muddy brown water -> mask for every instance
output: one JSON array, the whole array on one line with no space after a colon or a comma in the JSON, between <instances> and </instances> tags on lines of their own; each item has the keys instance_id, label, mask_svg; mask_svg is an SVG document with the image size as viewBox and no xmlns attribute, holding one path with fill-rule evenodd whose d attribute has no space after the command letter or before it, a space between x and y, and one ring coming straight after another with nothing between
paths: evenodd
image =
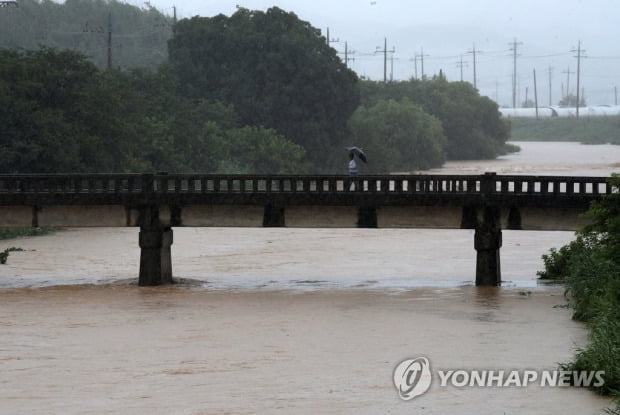
<instances>
[{"instance_id":1,"label":"muddy brown water","mask_svg":"<svg viewBox=\"0 0 620 415\"><path fill-rule=\"evenodd\" d=\"M177 228L173 248L173 272L186 282L170 287L142 288L135 285L139 254L136 229L68 229L49 236L0 241L0 250L16 245L26 251L11 253L8 264L0 267L0 414L316 414L450 413L469 414L596 414L611 402L584 389L531 386L522 388L440 387L435 380L428 393L409 401L401 401L392 382L393 368L404 359L426 356L434 369L540 370L557 368L558 362L569 360L577 347L587 344L587 329L570 318L561 286L539 284L535 273L543 266L539 255L572 239L572 232L504 232L502 255L504 287L482 289L471 286L476 263L471 231L419 230ZM608 175L620 160L620 151L614 146L582 146L566 143L522 143L523 152L490 162L448 163L443 173L494 171L499 173Z\"/></svg>"}]
</instances>

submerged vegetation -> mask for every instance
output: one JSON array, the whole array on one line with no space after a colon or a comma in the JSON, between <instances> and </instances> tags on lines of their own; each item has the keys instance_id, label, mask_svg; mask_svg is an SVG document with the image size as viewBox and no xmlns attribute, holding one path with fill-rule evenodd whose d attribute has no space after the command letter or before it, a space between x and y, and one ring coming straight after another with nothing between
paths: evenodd
<instances>
[{"instance_id":1,"label":"submerged vegetation","mask_svg":"<svg viewBox=\"0 0 620 415\"><path fill-rule=\"evenodd\" d=\"M8 257L10 252L23 251L23 249L21 248L12 247L10 248L3 250L5 251L0 252L0 264L6 264L7 260Z\"/></svg>"},{"instance_id":2,"label":"submerged vegetation","mask_svg":"<svg viewBox=\"0 0 620 415\"><path fill-rule=\"evenodd\" d=\"M569 303L574 310L573 319L587 323L591 330L590 343L587 347L578 350L574 360L562 365L562 369L574 371L584 370L588 371L605 370L605 384L595 389L598 393L619 396L620 392L620 195L617 191L592 204L587 214L592 220L592 224L579 231L576 240L567 245L544 256L545 269L539 273L541 278L562 280L565 282ZM610 184L617 190L620 186L620 175L614 175L610 180ZM620 413L620 406L612 413Z\"/></svg>"},{"instance_id":3,"label":"submerged vegetation","mask_svg":"<svg viewBox=\"0 0 620 415\"><path fill-rule=\"evenodd\" d=\"M530 119L524 118L516 118L511 120L512 129L511 132L511 140L516 141L557 141L578 142L586 144L613 144L620 145L620 116L603 116L599 117L563 118Z\"/></svg>"},{"instance_id":4,"label":"submerged vegetation","mask_svg":"<svg viewBox=\"0 0 620 415\"><path fill-rule=\"evenodd\" d=\"M30 227L28 228L0 228L0 240L5 240L17 238L21 237L34 236L40 236L49 234L55 232L60 228L52 227ZM11 247L0 252L0 264L6 264L8 258L11 251L12 252L23 251L23 248Z\"/></svg>"}]
</instances>

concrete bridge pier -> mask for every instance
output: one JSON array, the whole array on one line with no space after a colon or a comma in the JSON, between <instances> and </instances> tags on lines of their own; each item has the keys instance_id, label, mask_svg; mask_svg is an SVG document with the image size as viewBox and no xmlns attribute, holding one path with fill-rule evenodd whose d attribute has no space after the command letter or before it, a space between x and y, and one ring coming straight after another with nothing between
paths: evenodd
<instances>
[{"instance_id":1,"label":"concrete bridge pier","mask_svg":"<svg viewBox=\"0 0 620 415\"><path fill-rule=\"evenodd\" d=\"M142 222L140 226L139 239L139 245L141 249L140 261L139 278L138 282L140 286L154 286L172 283L172 275L171 246L173 242L173 232L171 228L162 226L159 224L157 208L143 211Z\"/></svg>"},{"instance_id":2,"label":"concrete bridge pier","mask_svg":"<svg viewBox=\"0 0 620 415\"><path fill-rule=\"evenodd\" d=\"M477 252L476 271L476 286L497 286L501 284L500 249L502 245L502 236L500 220L500 212L499 208L493 207L483 207L482 220L478 222L475 231L475 237L474 246Z\"/></svg>"},{"instance_id":3,"label":"concrete bridge pier","mask_svg":"<svg viewBox=\"0 0 620 415\"><path fill-rule=\"evenodd\" d=\"M152 229L145 229L141 228L139 235L139 243L141 250L139 276L139 286L154 286L172 283L171 247L173 240L173 234L172 229L168 228Z\"/></svg>"}]
</instances>

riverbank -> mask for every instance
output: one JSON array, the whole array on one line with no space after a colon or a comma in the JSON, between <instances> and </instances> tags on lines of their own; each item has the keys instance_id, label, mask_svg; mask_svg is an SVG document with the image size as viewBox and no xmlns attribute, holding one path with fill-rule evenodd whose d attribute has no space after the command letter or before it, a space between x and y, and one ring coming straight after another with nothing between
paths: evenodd
<instances>
[{"instance_id":1,"label":"riverbank","mask_svg":"<svg viewBox=\"0 0 620 415\"><path fill-rule=\"evenodd\" d=\"M510 120L511 124L511 139L515 141L527 141L576 142L587 144L620 144L620 116L603 116L601 117L583 117L579 119L573 118L546 118L537 120L529 118L514 118Z\"/></svg>"}]
</instances>

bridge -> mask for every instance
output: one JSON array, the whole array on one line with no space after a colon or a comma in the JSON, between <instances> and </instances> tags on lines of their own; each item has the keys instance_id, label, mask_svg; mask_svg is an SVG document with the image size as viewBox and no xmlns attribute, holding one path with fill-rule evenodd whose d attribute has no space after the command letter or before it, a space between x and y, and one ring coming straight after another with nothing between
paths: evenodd
<instances>
[{"instance_id":1,"label":"bridge","mask_svg":"<svg viewBox=\"0 0 620 415\"><path fill-rule=\"evenodd\" d=\"M588 221L580 215L587 210L591 201L618 190L609 184L606 177L579 177L500 175L489 173L481 175L381 175L359 176L325 175L230 175L157 173L153 174L84 174L0 175L0 227L56 226L63 227L139 227L140 265L138 285L147 286L172 283L171 247L173 242L173 227L325 227L474 229L474 247L477 253L476 285L487 286L501 284L500 249L502 245L502 229L521 230L577 230Z\"/></svg>"}]
</instances>

